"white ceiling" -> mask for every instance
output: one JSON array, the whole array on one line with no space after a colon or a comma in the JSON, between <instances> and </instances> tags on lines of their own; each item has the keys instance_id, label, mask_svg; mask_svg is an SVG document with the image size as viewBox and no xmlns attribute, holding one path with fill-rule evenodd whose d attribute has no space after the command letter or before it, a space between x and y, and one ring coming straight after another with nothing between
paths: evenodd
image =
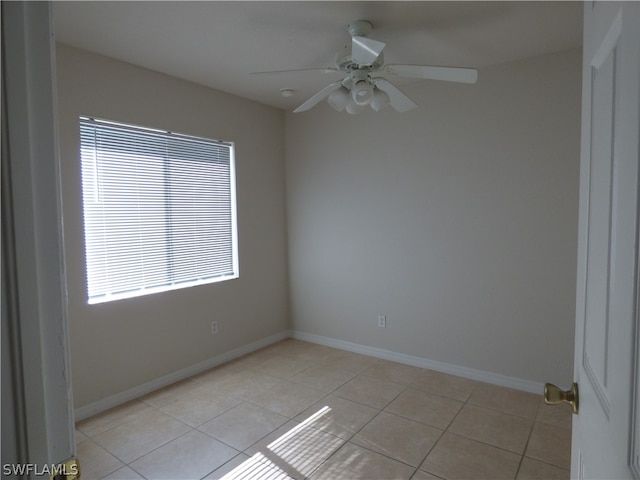
<instances>
[{"instance_id":1,"label":"white ceiling","mask_svg":"<svg viewBox=\"0 0 640 480\"><path fill-rule=\"evenodd\" d=\"M283 109L293 109L340 75L307 72L253 76L250 72L335 66L335 54L351 42L346 26L355 19L369 20L375 28L369 37L388 43L384 51L386 63L442 65L480 68L528 57L579 47L582 41L582 1L509 2L353 1L259 1L255 2L233 1L137 1L55 1L53 5L55 33L59 42L91 51ZM284 99L279 92L282 87L296 89L294 97ZM408 83L393 80L399 86Z\"/></svg>"}]
</instances>

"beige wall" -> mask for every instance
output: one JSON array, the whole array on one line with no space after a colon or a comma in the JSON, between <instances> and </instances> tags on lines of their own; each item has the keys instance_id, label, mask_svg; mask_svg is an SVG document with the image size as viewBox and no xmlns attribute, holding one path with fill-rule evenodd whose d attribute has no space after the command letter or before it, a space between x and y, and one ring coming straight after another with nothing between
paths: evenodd
<instances>
[{"instance_id":1,"label":"beige wall","mask_svg":"<svg viewBox=\"0 0 640 480\"><path fill-rule=\"evenodd\" d=\"M325 102L306 114L286 114L287 202L288 212L291 315L295 330L531 381L570 384L572 376L578 192L581 52L569 51L480 70L476 86L416 81L401 88L421 106L403 115L390 110L356 116L335 112ZM377 314L387 314L387 329L377 328Z\"/></svg>"},{"instance_id":2,"label":"beige wall","mask_svg":"<svg viewBox=\"0 0 640 480\"><path fill-rule=\"evenodd\" d=\"M67 271L73 383L76 409L86 405L288 329L288 296L284 184L283 113L275 109L117 61L60 45L57 51L59 130L61 149L65 248ZM79 151L78 115L85 115L235 142L236 157L240 278L236 280L91 306L86 303ZM210 322L215 319L221 324L217 336L210 335Z\"/></svg>"},{"instance_id":3,"label":"beige wall","mask_svg":"<svg viewBox=\"0 0 640 480\"><path fill-rule=\"evenodd\" d=\"M421 107L401 115L391 110L357 116L335 112L324 103L304 114L291 114L117 61L60 45L57 52L59 121L73 381L76 409L288 329L537 382L550 381L566 385L571 382L575 283L580 106L580 51L570 51L481 70L477 86L416 81L402 87ZM77 116L86 115L236 142L240 267L239 280L92 306L86 304ZM377 314L387 314L387 329L377 328ZM220 334L210 336L210 321L220 321Z\"/></svg>"}]
</instances>

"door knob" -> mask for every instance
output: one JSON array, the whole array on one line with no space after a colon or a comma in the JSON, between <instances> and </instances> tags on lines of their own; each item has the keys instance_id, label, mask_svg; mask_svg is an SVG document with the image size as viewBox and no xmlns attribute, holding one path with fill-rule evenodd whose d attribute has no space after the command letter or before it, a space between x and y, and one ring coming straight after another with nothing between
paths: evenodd
<instances>
[{"instance_id":1,"label":"door knob","mask_svg":"<svg viewBox=\"0 0 640 480\"><path fill-rule=\"evenodd\" d=\"M544 389L544 400L546 404L551 405L562 403L567 403L572 406L573 413L577 415L579 408L579 400L578 385L574 381L571 390L564 391L555 385L554 384L546 383Z\"/></svg>"}]
</instances>

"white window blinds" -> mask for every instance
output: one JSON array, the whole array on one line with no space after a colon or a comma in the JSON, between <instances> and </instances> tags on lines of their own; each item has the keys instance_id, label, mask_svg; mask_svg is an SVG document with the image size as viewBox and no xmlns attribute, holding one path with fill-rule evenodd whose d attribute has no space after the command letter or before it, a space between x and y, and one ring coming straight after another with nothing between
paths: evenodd
<instances>
[{"instance_id":1,"label":"white window blinds","mask_svg":"<svg viewBox=\"0 0 640 480\"><path fill-rule=\"evenodd\" d=\"M238 277L235 201L235 184L233 144L81 117L80 121L82 178L88 303L97 303Z\"/></svg>"}]
</instances>

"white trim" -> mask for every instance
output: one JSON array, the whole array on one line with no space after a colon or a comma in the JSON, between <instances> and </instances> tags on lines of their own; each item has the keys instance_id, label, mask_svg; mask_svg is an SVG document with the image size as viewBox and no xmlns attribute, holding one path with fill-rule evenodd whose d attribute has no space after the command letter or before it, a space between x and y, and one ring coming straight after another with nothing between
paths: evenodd
<instances>
[{"instance_id":1,"label":"white trim","mask_svg":"<svg viewBox=\"0 0 640 480\"><path fill-rule=\"evenodd\" d=\"M164 387L245 355L292 336L289 331L283 331L249 344L219 355L169 374L110 396L79 408L75 409L75 418L76 422L97 414L135 399Z\"/></svg>"},{"instance_id":2,"label":"white trim","mask_svg":"<svg viewBox=\"0 0 640 480\"><path fill-rule=\"evenodd\" d=\"M79 421L135 399L159 389L255 351L287 338L292 338L400 363L433 370L474 380L537 394L544 392L542 383L441 362L421 357L399 353L374 347L354 343L314 334L297 331L283 331L188 367L182 369L76 409L75 414L75 420Z\"/></svg>"},{"instance_id":3,"label":"white trim","mask_svg":"<svg viewBox=\"0 0 640 480\"><path fill-rule=\"evenodd\" d=\"M7 328L11 332L10 363L3 371L2 386L13 396L14 422L2 427L2 458L4 463L6 438L17 447L11 454L23 465L50 465L63 462L75 455L76 448L68 351L67 298L63 250L60 170L57 123L55 56L51 2L2 2L1 18L3 63L2 68L3 120L6 124L2 141L2 252L3 256L2 279L2 336ZM3 421L5 416L5 398L3 394L2 405ZM7 379L4 374L8 367L13 374Z\"/></svg>"},{"instance_id":4,"label":"white trim","mask_svg":"<svg viewBox=\"0 0 640 480\"><path fill-rule=\"evenodd\" d=\"M349 351L409 365L433 370L474 380L537 394L542 394L544 387L543 383L503 375L499 374L441 362L422 357L404 354L369 346L363 345L305 332L293 331L291 337L296 339L331 347Z\"/></svg>"}]
</instances>

